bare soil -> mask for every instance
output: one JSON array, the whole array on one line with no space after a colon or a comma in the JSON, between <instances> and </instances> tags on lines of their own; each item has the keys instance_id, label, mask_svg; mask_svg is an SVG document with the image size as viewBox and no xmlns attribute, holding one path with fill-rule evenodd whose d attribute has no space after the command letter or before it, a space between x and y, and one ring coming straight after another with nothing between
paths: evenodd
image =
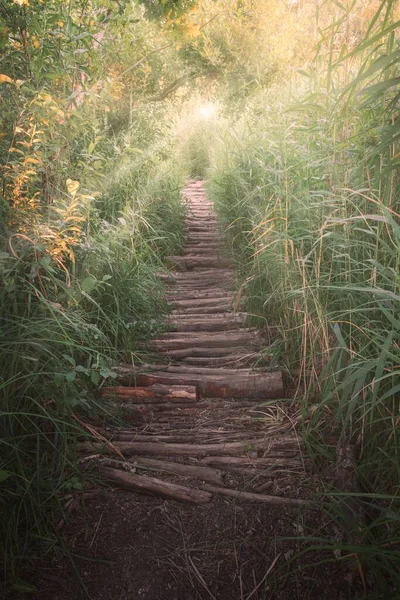
<instances>
[{"instance_id":1,"label":"bare soil","mask_svg":"<svg viewBox=\"0 0 400 600\"><path fill-rule=\"evenodd\" d=\"M39 590L35 598L42 600L180 600L252 600L274 599L280 600L355 599L364 597L360 579L353 561L336 562L332 550L312 549L315 544L297 538L309 535L320 536L335 535L325 517L316 511L263 506L258 504L240 504L228 499L215 498L209 505L193 506L122 491L98 488L86 505L68 524L63 535L63 541L70 555L59 556L43 566L35 583Z\"/></svg>"}]
</instances>

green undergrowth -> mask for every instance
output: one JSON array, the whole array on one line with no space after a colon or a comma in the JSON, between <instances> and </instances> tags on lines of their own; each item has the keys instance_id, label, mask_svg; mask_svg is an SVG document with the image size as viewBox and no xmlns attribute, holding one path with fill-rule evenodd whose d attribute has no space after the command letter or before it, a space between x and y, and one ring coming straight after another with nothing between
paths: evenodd
<instances>
[{"instance_id":1,"label":"green undergrowth","mask_svg":"<svg viewBox=\"0 0 400 600\"><path fill-rule=\"evenodd\" d=\"M350 441L357 457L356 476L359 482L364 523L355 533L355 545L342 543L343 556L352 561L357 556L382 597L400 587L399 522L399 459L400 429L398 424L400 348L400 302L399 279L400 248L398 150L399 121L398 112L399 41L393 19L393 3L381 4L363 39L350 51L341 41L342 26L348 16L346 10L321 33L316 59L308 71L297 73L254 95L241 118L219 122L218 142L209 149L208 189L233 246L248 312L254 315L254 322L273 324L278 333L272 351L282 364L305 411L312 405L317 407L304 433L308 447L318 464L335 464L335 454L327 450L324 440L333 434L341 445ZM332 491L329 516L343 525L341 500L352 490Z\"/></svg>"},{"instance_id":2,"label":"green undergrowth","mask_svg":"<svg viewBox=\"0 0 400 600\"><path fill-rule=\"evenodd\" d=\"M108 174L101 183L101 191L88 207L83 198L80 214L85 214L81 238L73 245L73 259L62 262L50 256L41 240L27 235L14 235L5 228L0 257L0 317L2 324L0 339L0 434L1 440L0 463L0 550L4 578L15 591L29 591L22 570L39 558L38 549L51 549L58 541L55 526L62 518L68 495L82 489L82 478L73 455L74 440L81 435L90 435L82 423L97 423L104 409L94 397L96 389L116 377L111 368L121 360L129 363L141 361L140 345L162 327L163 317L169 312L158 275L163 269L163 259L170 254L178 253L182 245L184 207L179 196L184 174L170 160L163 157L159 148L149 146L145 155L130 154L135 134L129 131L112 142L126 148L110 165Z\"/></svg>"}]
</instances>

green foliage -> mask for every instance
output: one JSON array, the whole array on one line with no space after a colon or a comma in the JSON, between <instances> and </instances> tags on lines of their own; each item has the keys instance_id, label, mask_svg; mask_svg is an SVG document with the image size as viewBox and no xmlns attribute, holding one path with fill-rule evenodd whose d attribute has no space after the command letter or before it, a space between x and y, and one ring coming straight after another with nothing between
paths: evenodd
<instances>
[{"instance_id":1,"label":"green foliage","mask_svg":"<svg viewBox=\"0 0 400 600\"><path fill-rule=\"evenodd\" d=\"M96 424L102 413L94 395L98 387L114 379L113 366L120 361L140 361L140 344L160 328L167 309L158 275L163 268L163 257L178 252L183 242L184 209L180 194L184 173L175 160L170 105L148 101L162 87L161 74L174 77L179 66L157 51L166 42L156 25L143 18L142 8L126 3L37 1L0 3L0 41L3 65L0 69L0 151L2 183L0 199L0 321L0 511L0 556L6 589L28 590L23 571L38 556L37 547L51 548L57 541L56 525L64 516L66 494L83 486L73 453L76 438L88 434L84 423ZM143 59L143 52L150 53L150 60ZM116 55L115 42L121 40Z\"/></svg>"},{"instance_id":2,"label":"green foliage","mask_svg":"<svg viewBox=\"0 0 400 600\"><path fill-rule=\"evenodd\" d=\"M357 17L357 3L347 10L343 9L321 32L316 58L311 67L254 94L242 117L225 125L212 155L210 192L229 233L243 278L243 290L255 321L267 319L281 332L273 350L284 363L299 396L318 406L307 438L314 456L319 454L322 437L334 429L342 439L350 439L359 449L358 477L366 493L365 508L372 521L358 537L361 546L355 551L371 568L382 593L399 588L398 552L388 557L383 549L398 538L398 459L399 427L395 416L398 412L400 351L400 302L398 270L400 253L398 151L398 110L399 44L394 3L381 3L369 27L351 48L346 43L346 25ZM330 514L339 519L337 498L333 498Z\"/></svg>"},{"instance_id":3,"label":"green foliage","mask_svg":"<svg viewBox=\"0 0 400 600\"><path fill-rule=\"evenodd\" d=\"M176 19L180 17L190 10L196 4L196 0L139 0L141 4L145 7L147 14L152 18L169 17L172 19Z\"/></svg>"}]
</instances>

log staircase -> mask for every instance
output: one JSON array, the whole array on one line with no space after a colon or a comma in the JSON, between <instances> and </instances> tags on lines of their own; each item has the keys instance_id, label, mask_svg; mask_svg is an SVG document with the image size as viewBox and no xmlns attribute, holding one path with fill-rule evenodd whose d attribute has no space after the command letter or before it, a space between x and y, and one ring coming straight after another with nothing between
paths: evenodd
<instances>
[{"instance_id":1,"label":"log staircase","mask_svg":"<svg viewBox=\"0 0 400 600\"><path fill-rule=\"evenodd\" d=\"M309 478L307 462L303 455L297 430L302 421L301 414L285 414L279 403L263 406L264 401L284 398L282 373L268 366L269 357L265 356L266 332L247 326L247 316L237 304L234 291L234 273L227 256L224 238L219 229L211 201L207 200L203 182L191 181L183 191L187 204L187 241L185 255L170 257L175 270L165 278L167 297L172 306L168 332L151 341L151 350L157 352L162 361L158 364L139 369L121 368L118 387L108 388L101 392L122 406L133 405L141 412L143 422L130 430L105 430L98 442L81 444L80 451L100 457L100 468L105 479L112 485L135 491L198 504L207 503L216 495L231 497L239 501L298 506L303 504L302 487Z\"/></svg>"}]
</instances>

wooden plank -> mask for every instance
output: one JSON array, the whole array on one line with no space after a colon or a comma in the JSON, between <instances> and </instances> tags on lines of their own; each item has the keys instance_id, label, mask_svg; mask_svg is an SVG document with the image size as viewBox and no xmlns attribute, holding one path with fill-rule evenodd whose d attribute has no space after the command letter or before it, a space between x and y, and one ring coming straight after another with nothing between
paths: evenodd
<instances>
[{"instance_id":1,"label":"wooden plank","mask_svg":"<svg viewBox=\"0 0 400 600\"><path fill-rule=\"evenodd\" d=\"M197 401L197 391L195 386L169 386L158 384L145 387L136 386L132 387L128 386L119 386L103 388L100 392L102 396L117 397L121 399L141 404L152 403L159 403L161 399L165 402L187 403Z\"/></svg>"},{"instance_id":2,"label":"wooden plank","mask_svg":"<svg viewBox=\"0 0 400 600\"><path fill-rule=\"evenodd\" d=\"M213 486L206 484L201 486L201 489L211 493L225 496L233 498L238 501L247 502L257 502L271 505L300 507L306 504L305 500L284 497L267 495L248 492Z\"/></svg>"},{"instance_id":3,"label":"wooden plank","mask_svg":"<svg viewBox=\"0 0 400 600\"><path fill-rule=\"evenodd\" d=\"M212 494L206 491L190 488L164 481L151 477L128 473L120 470L107 467L101 467L101 473L107 482L127 490L176 500L182 502L187 502L197 504L204 504L210 502Z\"/></svg>"},{"instance_id":4,"label":"wooden plank","mask_svg":"<svg viewBox=\"0 0 400 600\"><path fill-rule=\"evenodd\" d=\"M140 469L144 468L173 473L175 474L198 479L219 485L223 484L223 475L222 471L208 467L187 464L148 458L146 457L137 457L129 461Z\"/></svg>"},{"instance_id":5,"label":"wooden plank","mask_svg":"<svg viewBox=\"0 0 400 600\"><path fill-rule=\"evenodd\" d=\"M145 442L111 442L113 446L126 456L138 454L142 454L188 456L207 456L212 455L219 456L237 454L246 454L249 450L266 449L269 444L281 448L283 443L292 445L296 443L296 438L287 434L267 441L263 439L251 439L243 441L205 444L192 444ZM96 452L113 453L113 448L102 443L94 442L83 442L78 444L78 450L82 452Z\"/></svg>"}]
</instances>

